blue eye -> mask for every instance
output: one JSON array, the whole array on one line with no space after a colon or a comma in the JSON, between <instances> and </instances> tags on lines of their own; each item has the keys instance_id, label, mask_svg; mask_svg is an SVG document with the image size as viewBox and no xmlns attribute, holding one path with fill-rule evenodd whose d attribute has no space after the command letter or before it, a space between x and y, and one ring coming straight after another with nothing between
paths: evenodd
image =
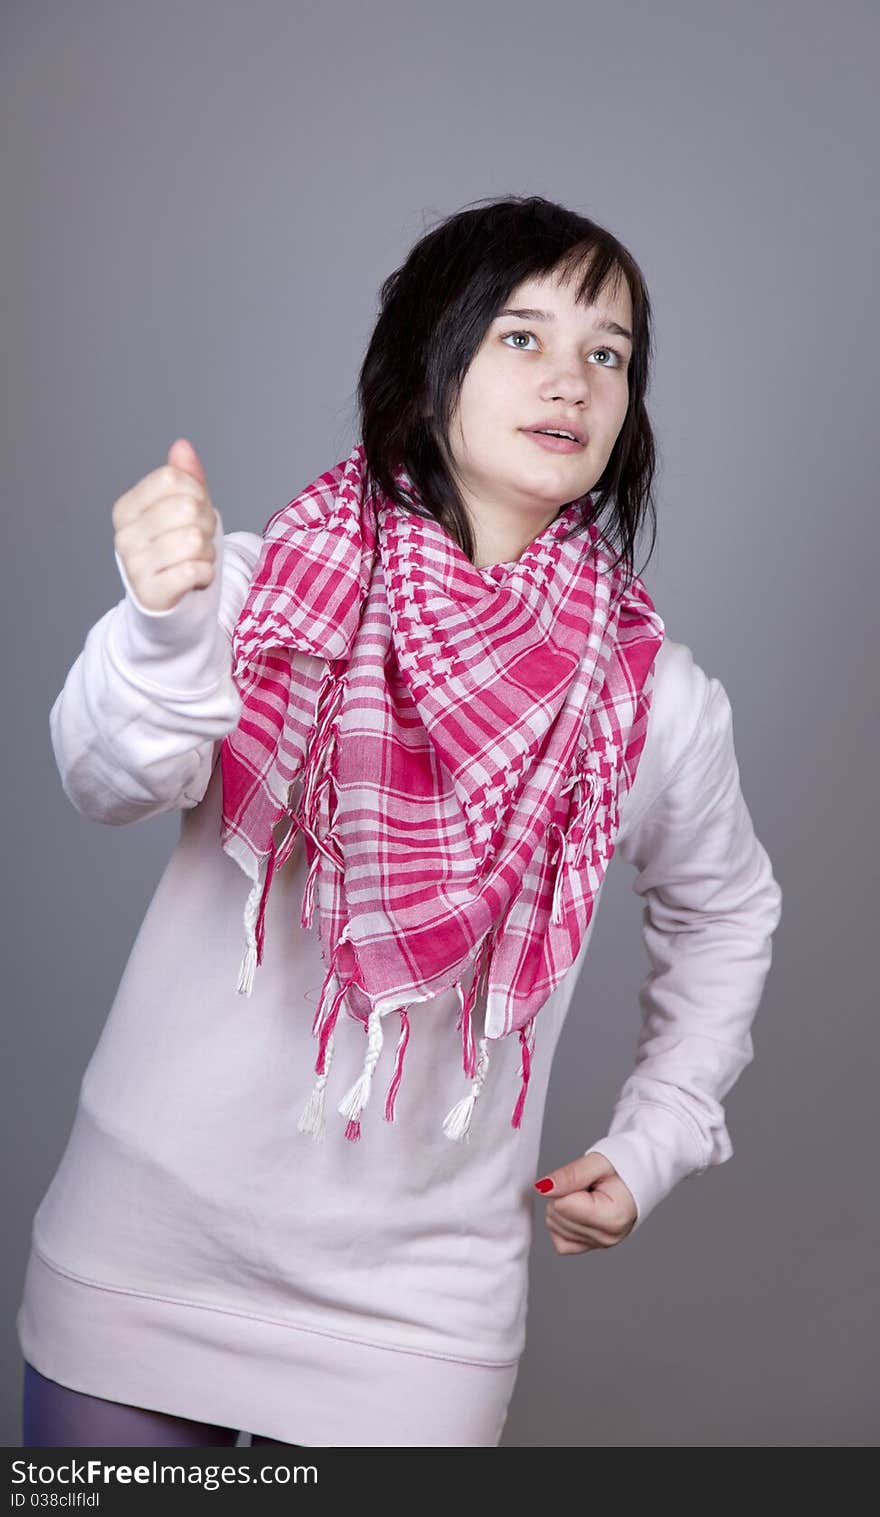
<instances>
[{"instance_id":1,"label":"blue eye","mask_svg":"<svg viewBox=\"0 0 880 1517\"><path fill-rule=\"evenodd\" d=\"M592 351L596 353L609 353L617 360L615 364L603 363L597 366L615 368L622 367L625 361L623 355L614 348L604 345ZM522 329L517 329L504 335L501 340L505 342L510 338L515 337L535 337L535 333ZM520 348L521 351L531 351L525 348Z\"/></svg>"}]
</instances>

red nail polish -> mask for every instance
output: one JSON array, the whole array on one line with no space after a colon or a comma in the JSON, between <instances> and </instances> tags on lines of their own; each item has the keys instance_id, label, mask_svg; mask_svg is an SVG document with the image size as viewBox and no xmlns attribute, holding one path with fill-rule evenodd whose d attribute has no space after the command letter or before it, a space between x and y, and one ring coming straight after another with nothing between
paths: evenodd
<instances>
[{"instance_id":1,"label":"red nail polish","mask_svg":"<svg viewBox=\"0 0 880 1517\"><path fill-rule=\"evenodd\" d=\"M544 1178L535 1183L535 1188L542 1193L546 1193L553 1188L553 1183L552 1179Z\"/></svg>"}]
</instances>

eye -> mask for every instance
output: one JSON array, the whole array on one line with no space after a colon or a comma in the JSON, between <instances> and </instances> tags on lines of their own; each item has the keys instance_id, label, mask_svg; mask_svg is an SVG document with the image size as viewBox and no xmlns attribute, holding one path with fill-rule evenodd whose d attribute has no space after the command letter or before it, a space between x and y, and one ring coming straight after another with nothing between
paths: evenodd
<instances>
[{"instance_id":1,"label":"eye","mask_svg":"<svg viewBox=\"0 0 880 1517\"><path fill-rule=\"evenodd\" d=\"M617 350L608 346L603 346L593 350L593 354L600 353L610 354L616 361L612 363L606 362L597 366L615 368L625 367L625 357ZM506 342L511 338L523 337L528 338L535 338L535 333L522 329L518 329L503 335L501 341ZM531 351L521 346L520 351Z\"/></svg>"},{"instance_id":2,"label":"eye","mask_svg":"<svg viewBox=\"0 0 880 1517\"><path fill-rule=\"evenodd\" d=\"M506 342L509 337L534 337L535 334L521 329L518 329L503 336L502 341Z\"/></svg>"}]
</instances>

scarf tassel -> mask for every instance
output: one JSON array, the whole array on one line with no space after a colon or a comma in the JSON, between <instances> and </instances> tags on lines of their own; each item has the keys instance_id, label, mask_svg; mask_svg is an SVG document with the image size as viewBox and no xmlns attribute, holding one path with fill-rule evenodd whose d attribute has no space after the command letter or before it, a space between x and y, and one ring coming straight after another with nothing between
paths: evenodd
<instances>
[{"instance_id":1,"label":"scarf tassel","mask_svg":"<svg viewBox=\"0 0 880 1517\"><path fill-rule=\"evenodd\" d=\"M331 994L332 981L336 978L340 945L350 937L351 923L347 921L334 950L331 963L321 988L318 1005L312 1025L312 1034L320 1040L314 1069L318 1076L306 1106L298 1122L298 1131L312 1134L316 1139L323 1136L325 1126L324 1117L325 1090L332 1060L337 1020L346 994L355 977L340 982L335 992Z\"/></svg>"},{"instance_id":2,"label":"scarf tassel","mask_svg":"<svg viewBox=\"0 0 880 1517\"><path fill-rule=\"evenodd\" d=\"M551 921L555 924L561 924L563 920L561 903L566 871L569 859L568 846L568 840L558 823L552 822L548 830L556 829L559 834L560 842L560 850L555 879L551 911Z\"/></svg>"},{"instance_id":3,"label":"scarf tassel","mask_svg":"<svg viewBox=\"0 0 880 1517\"><path fill-rule=\"evenodd\" d=\"M399 1010L401 1029L396 1051L394 1071L386 1096L384 1115L386 1121L392 1122L396 1121L396 1100L402 1077L403 1060L410 1034L410 1024L406 1007Z\"/></svg>"},{"instance_id":4,"label":"scarf tassel","mask_svg":"<svg viewBox=\"0 0 880 1517\"><path fill-rule=\"evenodd\" d=\"M246 945L240 965L236 991L251 998L253 989L256 968L262 959L265 904L274 864L274 851L269 857L264 878L259 875L249 891L244 910L244 922Z\"/></svg>"},{"instance_id":5,"label":"scarf tassel","mask_svg":"<svg viewBox=\"0 0 880 1517\"><path fill-rule=\"evenodd\" d=\"M313 921L318 875L322 858L326 858L334 869L342 871L343 867L342 860L327 848L327 844L334 841L332 823L323 839L319 838L316 832L307 827L302 829L313 845L313 854L304 888L300 921L303 929L311 929ZM336 796L336 785L332 774L328 771L317 791L316 796L325 788L332 788Z\"/></svg>"},{"instance_id":6,"label":"scarf tassel","mask_svg":"<svg viewBox=\"0 0 880 1517\"><path fill-rule=\"evenodd\" d=\"M358 1141L361 1136L361 1114L368 1102L371 1092L373 1074L382 1050L383 1038L380 1012L374 1008L369 1015L367 1026L368 1045L362 1072L337 1107L338 1112L349 1119L345 1131L345 1137L351 1141Z\"/></svg>"},{"instance_id":7,"label":"scarf tassel","mask_svg":"<svg viewBox=\"0 0 880 1517\"><path fill-rule=\"evenodd\" d=\"M324 1132L324 1112L325 1092L333 1051L336 1024L346 995L357 976L353 974L331 994L331 982L335 978L339 945L350 937L350 921L344 928L322 987L318 1008L313 1021L312 1032L320 1041L315 1067L318 1077L298 1124L299 1131L320 1137ZM381 1014L374 1010L370 1014L365 1030L368 1038L368 1046L362 1072L338 1106L339 1112L348 1118L345 1137L353 1142L361 1138L361 1114L369 1099L373 1076L383 1045ZM410 1024L406 1006L399 1009L401 1029L396 1052L394 1070L386 1097L384 1116L387 1121L395 1121L396 1100L402 1077L403 1060L410 1034Z\"/></svg>"},{"instance_id":8,"label":"scarf tassel","mask_svg":"<svg viewBox=\"0 0 880 1517\"><path fill-rule=\"evenodd\" d=\"M461 982L455 982L461 1003L461 1011L458 1024L462 1031L464 1073L471 1079L471 1091L454 1105L443 1120L443 1130L446 1136L455 1141L462 1141L467 1137L476 1104L484 1085L489 1063L488 1040L484 1037L479 1040L479 1058L475 1052L473 1030L473 1013L484 975L491 979L491 962L494 951L497 928L486 934L477 957L471 984L466 994L462 993Z\"/></svg>"},{"instance_id":9,"label":"scarf tassel","mask_svg":"<svg viewBox=\"0 0 880 1517\"><path fill-rule=\"evenodd\" d=\"M467 1137L476 1102L483 1089L489 1061L488 1041L484 1036L479 1042L480 1056L477 1074L472 1083L472 1090L454 1106L444 1120L443 1129L447 1137L459 1142ZM521 1087L511 1121L511 1126L520 1129L530 1076L535 1037L535 1018L525 1028L520 1029L519 1035L522 1053L521 1074Z\"/></svg>"},{"instance_id":10,"label":"scarf tassel","mask_svg":"<svg viewBox=\"0 0 880 1517\"><path fill-rule=\"evenodd\" d=\"M561 925L564 920L562 898L567 870L578 862L573 855L570 834L578 820L584 829L584 838L577 852L579 856L582 851L587 829L590 823L599 795L599 782L597 776L590 772L572 774L561 789L560 794L566 794L575 784L586 784L588 793L586 803L579 803L565 833L558 822L549 823L548 833L556 828L560 841L560 850L555 879L551 910L551 920L554 925Z\"/></svg>"},{"instance_id":11,"label":"scarf tassel","mask_svg":"<svg viewBox=\"0 0 880 1517\"><path fill-rule=\"evenodd\" d=\"M520 1028L519 1035L522 1055L521 1070L521 1088L511 1121L511 1127L520 1128L528 1087L531 1071L531 1062L536 1030L534 1017L526 1028Z\"/></svg>"},{"instance_id":12,"label":"scarf tassel","mask_svg":"<svg viewBox=\"0 0 880 1517\"><path fill-rule=\"evenodd\" d=\"M310 1094L309 1100L299 1119L298 1130L303 1133L310 1134L317 1140L323 1137L325 1130L324 1108L325 1100L325 1092L331 1060L333 1044L332 1035L327 1046L326 1066L324 1071L317 1079Z\"/></svg>"},{"instance_id":13,"label":"scarf tassel","mask_svg":"<svg viewBox=\"0 0 880 1517\"><path fill-rule=\"evenodd\" d=\"M304 930L312 928L314 910L317 873L320 865L321 853L315 849L313 858L309 868L303 894L300 922Z\"/></svg>"},{"instance_id":14,"label":"scarf tassel","mask_svg":"<svg viewBox=\"0 0 880 1517\"><path fill-rule=\"evenodd\" d=\"M341 867L340 861L326 846L329 836L323 843L316 835L315 826L322 790L335 782L328 767L334 739L327 740L328 731L338 711L343 691L343 681L335 674L328 674L322 682L316 704L314 736L309 748L308 759L299 776L302 780L300 815L290 806L284 811L291 819L291 826L279 848L273 835L264 877L255 880L246 902L244 916L246 946L240 966L236 988L239 994L252 995L256 969L263 963L266 906L275 868L283 865L292 850L296 834L301 831L314 844L314 852L304 890L300 925L305 929L312 927L316 878L322 855L328 858L335 868Z\"/></svg>"},{"instance_id":15,"label":"scarf tassel","mask_svg":"<svg viewBox=\"0 0 880 1517\"><path fill-rule=\"evenodd\" d=\"M455 1141L462 1141L467 1138L476 1102L482 1092L489 1064L488 1040L485 1036L479 1039L479 1055L476 1072L471 1084L470 1093L457 1102L444 1119L443 1130L446 1136Z\"/></svg>"},{"instance_id":16,"label":"scarf tassel","mask_svg":"<svg viewBox=\"0 0 880 1517\"><path fill-rule=\"evenodd\" d=\"M456 982L461 1008L458 1024L462 1031L464 1069L471 1081L471 1090L449 1110L442 1124L445 1136L454 1141L464 1141L468 1136L476 1104L484 1087L489 1065L489 1039L481 1037L477 1057L473 1033L473 1014L483 977L490 969L496 934L488 932L477 956L472 981L465 994L460 981ZM346 924L324 982L312 1030L320 1042L315 1068L318 1077L298 1124L300 1132L324 1135L324 1102L338 1016L355 974L340 984L331 996L331 982L335 976L339 945L350 936L351 923ZM383 1048L382 1012L371 1010L365 1029L368 1042L362 1071L336 1108L347 1120L345 1136L349 1141L359 1141L362 1135L361 1116L371 1096L373 1076ZM386 1095L384 1115L386 1121L396 1121L396 1102L402 1078L403 1062L411 1031L406 1007L398 1008L401 1024L393 1073ZM521 1048L521 1087L511 1122L512 1127L520 1128L530 1077L536 1025L534 1019L519 1032Z\"/></svg>"},{"instance_id":17,"label":"scarf tassel","mask_svg":"<svg viewBox=\"0 0 880 1517\"><path fill-rule=\"evenodd\" d=\"M336 868L342 868L341 861L328 847L332 840L332 826L323 840L317 836L317 824L320 812L320 798L324 790L332 785L335 793L335 783L329 766L335 741L334 726L344 694L343 665L326 673L321 683L316 701L313 728L307 746L307 759L302 771L301 813L300 826L314 847L303 895L301 915L302 929L310 929L313 922L317 876L323 856Z\"/></svg>"},{"instance_id":18,"label":"scarf tassel","mask_svg":"<svg viewBox=\"0 0 880 1517\"><path fill-rule=\"evenodd\" d=\"M298 1124L299 1131L321 1137L324 1133L325 1094L332 1056L337 1021L346 995L356 976L350 976L331 993L331 984L336 972L336 956L325 978L312 1030L319 1039L319 1049L315 1067L318 1077ZM382 1013L373 1009L365 1026L368 1044L361 1073L336 1108L347 1120L344 1136L350 1141L360 1141L362 1134L361 1117L371 1095L373 1077L383 1046ZM476 1104L484 1086L489 1066L489 1041L485 1036L479 1039L479 1055L475 1059L470 1092L455 1104L443 1121L443 1133L452 1141L464 1141L468 1136ZM401 1026L395 1057L394 1071L386 1094L384 1119L391 1122L396 1121L396 1102L402 1078L403 1062L411 1031L407 1007L398 1008ZM465 1046L473 1049L472 1012L484 970L489 960L490 934L484 942L469 991L464 995L459 981L457 987L462 1005L460 1024L465 1030ZM535 1018L519 1034L522 1052L521 1088L510 1125L520 1128L530 1076L535 1034ZM349 936L350 923L345 926L340 942Z\"/></svg>"},{"instance_id":19,"label":"scarf tassel","mask_svg":"<svg viewBox=\"0 0 880 1517\"><path fill-rule=\"evenodd\" d=\"M240 966L236 990L241 994L252 996L256 969L263 963L265 936L265 917L269 893L275 870L283 865L290 853L297 833L301 828L300 821L289 807L285 813L291 820L291 826L279 848L276 843L273 832L270 851L265 864L265 871L253 884L245 904L244 921L246 946Z\"/></svg>"},{"instance_id":20,"label":"scarf tassel","mask_svg":"<svg viewBox=\"0 0 880 1517\"><path fill-rule=\"evenodd\" d=\"M475 1073L476 1056L473 1032L473 1011L476 1003L480 973L480 967L475 970L468 992L464 992L460 981L456 982L461 1008L457 1024L462 1033L462 1054L464 1074L472 1079Z\"/></svg>"}]
</instances>

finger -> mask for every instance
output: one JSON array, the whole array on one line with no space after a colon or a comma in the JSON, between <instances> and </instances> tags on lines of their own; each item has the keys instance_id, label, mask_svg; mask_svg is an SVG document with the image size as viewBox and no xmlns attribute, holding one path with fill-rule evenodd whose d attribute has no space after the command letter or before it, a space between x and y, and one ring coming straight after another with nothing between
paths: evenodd
<instances>
[{"instance_id":1,"label":"finger","mask_svg":"<svg viewBox=\"0 0 880 1517\"><path fill-rule=\"evenodd\" d=\"M118 530L131 524L149 507L166 496L188 494L202 500L206 495L205 486L191 475L173 465L165 464L154 470L118 498L113 507L112 516L114 527Z\"/></svg>"},{"instance_id":2,"label":"finger","mask_svg":"<svg viewBox=\"0 0 880 1517\"><path fill-rule=\"evenodd\" d=\"M206 499L200 501L190 494L177 493L169 497L162 498L146 509L129 530L131 535L135 530L148 541L153 541L170 531L197 531L205 548L213 542L219 518L215 509Z\"/></svg>"},{"instance_id":3,"label":"finger","mask_svg":"<svg viewBox=\"0 0 880 1517\"><path fill-rule=\"evenodd\" d=\"M632 1206L631 1196L619 1180L609 1179L596 1183L592 1188L573 1191L566 1195L549 1201L548 1206L555 1214L576 1225L589 1227L601 1232L613 1233L624 1224Z\"/></svg>"},{"instance_id":4,"label":"finger","mask_svg":"<svg viewBox=\"0 0 880 1517\"><path fill-rule=\"evenodd\" d=\"M203 566L212 564L216 558L216 550L212 541L206 544L200 530L196 533L189 527L164 532L156 538L129 551L127 555L127 563L136 575L157 575L180 564L191 563Z\"/></svg>"},{"instance_id":5,"label":"finger","mask_svg":"<svg viewBox=\"0 0 880 1517\"><path fill-rule=\"evenodd\" d=\"M214 571L211 566L197 560L186 560L153 572L148 572L143 581L148 588L154 581L160 585L163 594L170 594L178 600L186 590L204 588L212 583Z\"/></svg>"},{"instance_id":6,"label":"finger","mask_svg":"<svg viewBox=\"0 0 880 1517\"><path fill-rule=\"evenodd\" d=\"M129 557L142 554L161 538L170 534L187 534L182 540L190 541L193 554L206 557L214 542L219 517L213 507L199 502L187 494L159 500L126 526L117 529L115 533L115 550Z\"/></svg>"},{"instance_id":7,"label":"finger","mask_svg":"<svg viewBox=\"0 0 880 1517\"><path fill-rule=\"evenodd\" d=\"M553 1245L556 1252L561 1255L574 1254L580 1254L595 1251L592 1245L586 1244L578 1244L565 1240L560 1240L553 1238Z\"/></svg>"},{"instance_id":8,"label":"finger","mask_svg":"<svg viewBox=\"0 0 880 1517\"><path fill-rule=\"evenodd\" d=\"M574 1246L595 1249L609 1246L609 1244L601 1242L595 1238L574 1235L554 1227L548 1227L548 1231L554 1242L564 1243Z\"/></svg>"},{"instance_id":9,"label":"finger","mask_svg":"<svg viewBox=\"0 0 880 1517\"><path fill-rule=\"evenodd\" d=\"M614 1235L602 1229L571 1222L557 1214L547 1212L545 1219L547 1228L554 1235L572 1242L603 1248L611 1245L616 1239Z\"/></svg>"}]
</instances>

